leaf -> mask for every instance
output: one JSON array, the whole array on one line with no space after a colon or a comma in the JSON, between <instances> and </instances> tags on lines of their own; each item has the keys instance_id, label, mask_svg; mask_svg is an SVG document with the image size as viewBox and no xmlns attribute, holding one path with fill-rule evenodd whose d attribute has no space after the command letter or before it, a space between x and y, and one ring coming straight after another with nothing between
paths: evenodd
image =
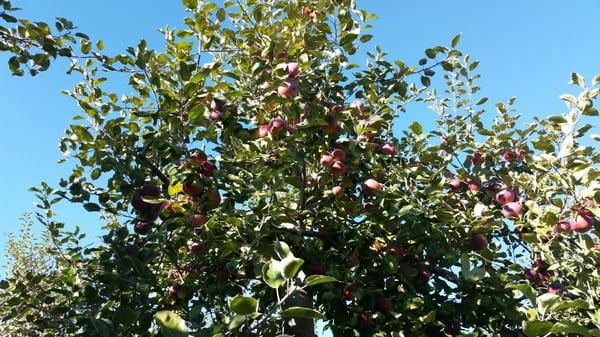
<instances>
[{"instance_id":1,"label":"leaf","mask_svg":"<svg viewBox=\"0 0 600 337\"><path fill-rule=\"evenodd\" d=\"M555 311L573 308L588 309L589 309L589 304L587 301L580 299L576 299L571 301L566 301L559 304L554 308Z\"/></svg>"},{"instance_id":2,"label":"leaf","mask_svg":"<svg viewBox=\"0 0 600 337\"><path fill-rule=\"evenodd\" d=\"M289 247L286 243L282 241L279 241L275 243L275 245L274 250L280 259L284 259L290 255L292 255L291 251Z\"/></svg>"},{"instance_id":3,"label":"leaf","mask_svg":"<svg viewBox=\"0 0 600 337\"><path fill-rule=\"evenodd\" d=\"M582 88L586 87L585 86L585 81L583 77L579 74L574 72L572 73L571 74L571 81L568 83L577 85Z\"/></svg>"},{"instance_id":4,"label":"leaf","mask_svg":"<svg viewBox=\"0 0 600 337\"><path fill-rule=\"evenodd\" d=\"M593 78L592 83L592 85L596 85L600 84L600 74L598 74Z\"/></svg>"},{"instance_id":5,"label":"leaf","mask_svg":"<svg viewBox=\"0 0 600 337\"><path fill-rule=\"evenodd\" d=\"M317 311L313 309L302 307L291 307L289 308L284 310L282 313L283 316L292 317L300 317L313 319L317 319L321 320L325 319L324 315Z\"/></svg>"},{"instance_id":6,"label":"leaf","mask_svg":"<svg viewBox=\"0 0 600 337\"><path fill-rule=\"evenodd\" d=\"M533 337L542 336L550 332L553 326L552 322L547 322L535 320L533 321L523 321L523 332L529 337Z\"/></svg>"},{"instance_id":7,"label":"leaf","mask_svg":"<svg viewBox=\"0 0 600 337\"><path fill-rule=\"evenodd\" d=\"M174 196L178 194L183 192L183 184L182 182L178 182L174 184L173 184L168 187L168 192L169 196Z\"/></svg>"},{"instance_id":8,"label":"leaf","mask_svg":"<svg viewBox=\"0 0 600 337\"><path fill-rule=\"evenodd\" d=\"M282 271L279 267L279 261L275 260L271 260L271 261L263 266L263 280L272 288L276 289L285 284L286 280L283 275Z\"/></svg>"},{"instance_id":9,"label":"leaf","mask_svg":"<svg viewBox=\"0 0 600 337\"><path fill-rule=\"evenodd\" d=\"M550 332L553 333L572 333L588 337L592 337L588 330L584 327L578 324L570 322L571 321L561 321L556 323L555 323Z\"/></svg>"},{"instance_id":10,"label":"leaf","mask_svg":"<svg viewBox=\"0 0 600 337\"><path fill-rule=\"evenodd\" d=\"M409 213L414 207L414 205L410 204L403 206L395 215L399 217L401 217Z\"/></svg>"},{"instance_id":11,"label":"leaf","mask_svg":"<svg viewBox=\"0 0 600 337\"><path fill-rule=\"evenodd\" d=\"M488 100L489 99L485 97L483 98L482 98L476 102L476 105L481 105L487 102Z\"/></svg>"},{"instance_id":12,"label":"leaf","mask_svg":"<svg viewBox=\"0 0 600 337\"><path fill-rule=\"evenodd\" d=\"M282 266L282 271L283 275L286 279L290 279L294 277L304 262L304 260L297 258L292 255L290 255L284 259L280 262Z\"/></svg>"},{"instance_id":13,"label":"leaf","mask_svg":"<svg viewBox=\"0 0 600 337\"><path fill-rule=\"evenodd\" d=\"M429 77L425 76L421 76L420 79L422 85L428 87L431 85L431 81Z\"/></svg>"},{"instance_id":14,"label":"leaf","mask_svg":"<svg viewBox=\"0 0 600 337\"><path fill-rule=\"evenodd\" d=\"M554 123L560 124L568 122L567 121L563 116L555 115L553 116L549 116L548 119L550 121Z\"/></svg>"},{"instance_id":15,"label":"leaf","mask_svg":"<svg viewBox=\"0 0 600 337\"><path fill-rule=\"evenodd\" d=\"M229 304L230 310L237 314L244 315L248 315L256 312L257 304L257 300L252 297L246 297L238 295L231 300Z\"/></svg>"},{"instance_id":16,"label":"leaf","mask_svg":"<svg viewBox=\"0 0 600 337\"><path fill-rule=\"evenodd\" d=\"M195 9L198 5L198 0L182 0L183 3L186 8L191 9Z\"/></svg>"},{"instance_id":17,"label":"leaf","mask_svg":"<svg viewBox=\"0 0 600 337\"><path fill-rule=\"evenodd\" d=\"M457 34L452 40L451 43L451 47L454 48L457 46L460 41L461 37L461 34Z\"/></svg>"},{"instance_id":18,"label":"leaf","mask_svg":"<svg viewBox=\"0 0 600 337\"><path fill-rule=\"evenodd\" d=\"M339 281L335 278L330 276L320 275L312 275L307 277L304 281L305 286L308 287L320 284L327 283L335 282Z\"/></svg>"},{"instance_id":19,"label":"leaf","mask_svg":"<svg viewBox=\"0 0 600 337\"><path fill-rule=\"evenodd\" d=\"M538 311L541 315L545 315L548 312L550 312L560 299L560 296L555 294L550 293L546 293L537 297L537 305Z\"/></svg>"},{"instance_id":20,"label":"leaf","mask_svg":"<svg viewBox=\"0 0 600 337\"><path fill-rule=\"evenodd\" d=\"M530 285L526 284L509 284L505 287L519 291L525 296L534 304L536 303L536 298L535 291Z\"/></svg>"},{"instance_id":21,"label":"leaf","mask_svg":"<svg viewBox=\"0 0 600 337\"><path fill-rule=\"evenodd\" d=\"M564 95L560 95L559 98L564 101L572 103L577 103L577 98L575 96L568 94L562 94Z\"/></svg>"},{"instance_id":22,"label":"leaf","mask_svg":"<svg viewBox=\"0 0 600 337\"><path fill-rule=\"evenodd\" d=\"M423 131L423 127L417 122L413 122L409 127L415 134L420 135L421 135Z\"/></svg>"},{"instance_id":23,"label":"leaf","mask_svg":"<svg viewBox=\"0 0 600 337\"><path fill-rule=\"evenodd\" d=\"M89 212L97 212L101 210L100 206L98 204L94 203L87 203L83 205L84 209L85 209Z\"/></svg>"},{"instance_id":24,"label":"leaf","mask_svg":"<svg viewBox=\"0 0 600 337\"><path fill-rule=\"evenodd\" d=\"M172 311L164 310L166 311L158 311L154 316L156 322L159 326L163 334L167 337L187 337L189 332L184 320L176 313Z\"/></svg>"}]
</instances>

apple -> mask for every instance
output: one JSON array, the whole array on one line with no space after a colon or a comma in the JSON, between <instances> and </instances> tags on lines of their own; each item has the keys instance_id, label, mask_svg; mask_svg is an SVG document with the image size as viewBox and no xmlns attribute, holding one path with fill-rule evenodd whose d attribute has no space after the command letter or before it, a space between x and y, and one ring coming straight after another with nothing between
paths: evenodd
<instances>
[{"instance_id":1,"label":"apple","mask_svg":"<svg viewBox=\"0 0 600 337\"><path fill-rule=\"evenodd\" d=\"M392 144L388 143L387 143L385 144L384 144L380 147L379 152L384 155L391 156L393 156L397 154L396 148Z\"/></svg>"},{"instance_id":2,"label":"apple","mask_svg":"<svg viewBox=\"0 0 600 337\"><path fill-rule=\"evenodd\" d=\"M516 157L512 150L508 149L502 153L502 157L508 162L511 162L515 160L516 158Z\"/></svg>"},{"instance_id":3,"label":"apple","mask_svg":"<svg viewBox=\"0 0 600 337\"><path fill-rule=\"evenodd\" d=\"M202 163L200 167L200 172L204 175L210 177L214 177L215 173L215 164L210 161L206 161Z\"/></svg>"},{"instance_id":4,"label":"apple","mask_svg":"<svg viewBox=\"0 0 600 337\"><path fill-rule=\"evenodd\" d=\"M139 221L134 225L134 229L135 233L139 234L144 235L148 233L151 227L151 224L147 222L143 221Z\"/></svg>"},{"instance_id":5,"label":"apple","mask_svg":"<svg viewBox=\"0 0 600 337\"><path fill-rule=\"evenodd\" d=\"M354 283L353 284L346 286L343 290L343 298L346 300L352 300L354 297L355 292L359 289L358 284Z\"/></svg>"},{"instance_id":6,"label":"apple","mask_svg":"<svg viewBox=\"0 0 600 337\"><path fill-rule=\"evenodd\" d=\"M288 76L291 78L296 78L300 73L299 64L295 62L291 62L293 63L288 63L286 66L286 68L288 72Z\"/></svg>"},{"instance_id":7,"label":"apple","mask_svg":"<svg viewBox=\"0 0 600 337\"><path fill-rule=\"evenodd\" d=\"M170 286L167 291L169 296L173 297L177 297L178 292L182 289L182 288L181 284L175 284L171 286Z\"/></svg>"},{"instance_id":8,"label":"apple","mask_svg":"<svg viewBox=\"0 0 600 337\"><path fill-rule=\"evenodd\" d=\"M481 152L477 151L475 152L474 152L472 156L471 161L474 166L481 166L481 165L483 162L483 155Z\"/></svg>"},{"instance_id":9,"label":"apple","mask_svg":"<svg viewBox=\"0 0 600 337\"><path fill-rule=\"evenodd\" d=\"M218 207L221 203L221 197L219 191L216 189L212 188L209 190L208 197L208 203L206 204L209 209L213 209Z\"/></svg>"},{"instance_id":10,"label":"apple","mask_svg":"<svg viewBox=\"0 0 600 337\"><path fill-rule=\"evenodd\" d=\"M377 300L376 305L377 309L383 313L388 313L392 311L394 306L393 305L392 301L388 298L386 297L382 297Z\"/></svg>"},{"instance_id":11,"label":"apple","mask_svg":"<svg viewBox=\"0 0 600 337\"><path fill-rule=\"evenodd\" d=\"M268 136L269 132L269 125L267 124L263 124L261 125L260 125L257 131L258 133L258 137L260 138L264 138Z\"/></svg>"},{"instance_id":12,"label":"apple","mask_svg":"<svg viewBox=\"0 0 600 337\"><path fill-rule=\"evenodd\" d=\"M458 179L452 179L448 184L449 188L454 191L456 191L460 189L460 188L464 186L464 182Z\"/></svg>"},{"instance_id":13,"label":"apple","mask_svg":"<svg viewBox=\"0 0 600 337\"><path fill-rule=\"evenodd\" d=\"M220 99L215 98L211 101L210 105L210 109L213 111L222 112L225 110L226 103L225 101Z\"/></svg>"},{"instance_id":14,"label":"apple","mask_svg":"<svg viewBox=\"0 0 600 337\"><path fill-rule=\"evenodd\" d=\"M473 192L479 192L481 188L479 184L475 182L471 181L470 180L467 184L468 189Z\"/></svg>"},{"instance_id":15,"label":"apple","mask_svg":"<svg viewBox=\"0 0 600 337\"><path fill-rule=\"evenodd\" d=\"M479 233L481 234L476 234L471 237L471 248L476 251L480 251L486 249L488 245L488 241L487 237L483 234Z\"/></svg>"},{"instance_id":16,"label":"apple","mask_svg":"<svg viewBox=\"0 0 600 337\"><path fill-rule=\"evenodd\" d=\"M548 293L555 294L560 294L563 290L563 288L559 281L555 281L548 286Z\"/></svg>"},{"instance_id":17,"label":"apple","mask_svg":"<svg viewBox=\"0 0 600 337\"><path fill-rule=\"evenodd\" d=\"M333 156L329 153L326 153L322 155L320 160L320 164L326 167L330 167L333 165L334 161L334 160Z\"/></svg>"},{"instance_id":18,"label":"apple","mask_svg":"<svg viewBox=\"0 0 600 337\"><path fill-rule=\"evenodd\" d=\"M229 277L229 273L225 267L219 266L221 267L217 267L215 271L215 274L218 280L222 281L226 281Z\"/></svg>"},{"instance_id":19,"label":"apple","mask_svg":"<svg viewBox=\"0 0 600 337\"><path fill-rule=\"evenodd\" d=\"M508 202L503 206L502 211L501 211L504 217L509 218L517 218L521 216L523 211L522 206L520 203L516 202Z\"/></svg>"},{"instance_id":20,"label":"apple","mask_svg":"<svg viewBox=\"0 0 600 337\"><path fill-rule=\"evenodd\" d=\"M278 87L277 91L280 96L288 98L292 98L298 96L297 80L296 80L292 78L287 78L283 86Z\"/></svg>"},{"instance_id":21,"label":"apple","mask_svg":"<svg viewBox=\"0 0 600 337\"><path fill-rule=\"evenodd\" d=\"M284 133L288 126L286 121L283 119L279 117L273 119L269 122L268 131L273 137L278 137L283 131Z\"/></svg>"},{"instance_id":22,"label":"apple","mask_svg":"<svg viewBox=\"0 0 600 337\"><path fill-rule=\"evenodd\" d=\"M572 230L579 233L583 233L588 231L593 228L592 227L593 219L591 216L580 213L570 222L571 228Z\"/></svg>"},{"instance_id":23,"label":"apple","mask_svg":"<svg viewBox=\"0 0 600 337\"><path fill-rule=\"evenodd\" d=\"M220 119L222 115L221 111L211 110L208 118L209 120L214 122Z\"/></svg>"},{"instance_id":24,"label":"apple","mask_svg":"<svg viewBox=\"0 0 600 337\"><path fill-rule=\"evenodd\" d=\"M191 242L189 246L190 250L193 254L198 254L202 251L204 246L202 242L196 241L192 242Z\"/></svg>"},{"instance_id":25,"label":"apple","mask_svg":"<svg viewBox=\"0 0 600 337\"><path fill-rule=\"evenodd\" d=\"M346 170L346 166L343 162L339 161L335 161L332 165L331 167L331 171L333 175L339 176L344 174Z\"/></svg>"},{"instance_id":26,"label":"apple","mask_svg":"<svg viewBox=\"0 0 600 337\"><path fill-rule=\"evenodd\" d=\"M380 191L382 189L383 185L376 180L374 179L367 179L363 184L363 188L366 192L373 193Z\"/></svg>"},{"instance_id":27,"label":"apple","mask_svg":"<svg viewBox=\"0 0 600 337\"><path fill-rule=\"evenodd\" d=\"M596 204L594 199L587 199L584 201L584 205L588 207L596 207Z\"/></svg>"},{"instance_id":28,"label":"apple","mask_svg":"<svg viewBox=\"0 0 600 337\"><path fill-rule=\"evenodd\" d=\"M426 268L424 267L419 270L418 275L419 279L420 279L424 282L428 282L431 276L431 272Z\"/></svg>"},{"instance_id":29,"label":"apple","mask_svg":"<svg viewBox=\"0 0 600 337\"><path fill-rule=\"evenodd\" d=\"M366 311L361 313L360 314L358 317L358 321L359 325L361 328L365 328L369 327L372 323L371 318L372 320L372 314L369 312Z\"/></svg>"},{"instance_id":30,"label":"apple","mask_svg":"<svg viewBox=\"0 0 600 337\"><path fill-rule=\"evenodd\" d=\"M563 220L562 220L558 222L553 226L553 232L556 234L565 233L570 232L571 229L569 221Z\"/></svg>"},{"instance_id":31,"label":"apple","mask_svg":"<svg viewBox=\"0 0 600 337\"><path fill-rule=\"evenodd\" d=\"M338 129L338 126L337 121L334 117L328 116L326 118L325 116L325 121L327 124L323 126L323 131L327 134L333 134L337 133Z\"/></svg>"},{"instance_id":32,"label":"apple","mask_svg":"<svg viewBox=\"0 0 600 337\"><path fill-rule=\"evenodd\" d=\"M374 203L369 202L365 202L363 205L363 209L365 212L369 212L373 210L375 208L373 204Z\"/></svg>"},{"instance_id":33,"label":"apple","mask_svg":"<svg viewBox=\"0 0 600 337\"><path fill-rule=\"evenodd\" d=\"M510 202L514 202L516 200L516 196L515 191L513 188L504 188L496 194L496 200L500 205L504 205Z\"/></svg>"},{"instance_id":34,"label":"apple","mask_svg":"<svg viewBox=\"0 0 600 337\"><path fill-rule=\"evenodd\" d=\"M148 203L143 200L144 197L159 197L161 193L161 189L155 185L149 184L144 186L139 190L135 193L131 201L131 203L135 211L140 212L144 211L148 209L154 205Z\"/></svg>"},{"instance_id":35,"label":"apple","mask_svg":"<svg viewBox=\"0 0 600 337\"><path fill-rule=\"evenodd\" d=\"M138 247L135 246L130 244L126 244L124 248L124 251L128 256L136 258L139 256L139 251Z\"/></svg>"},{"instance_id":36,"label":"apple","mask_svg":"<svg viewBox=\"0 0 600 337\"><path fill-rule=\"evenodd\" d=\"M345 161L346 157L346 154L344 150L340 149L335 149L331 154L334 159L338 161Z\"/></svg>"},{"instance_id":37,"label":"apple","mask_svg":"<svg viewBox=\"0 0 600 337\"><path fill-rule=\"evenodd\" d=\"M190 180L186 181L182 184L182 189L185 194L192 196L196 196L202 193L202 188L201 184L195 182Z\"/></svg>"},{"instance_id":38,"label":"apple","mask_svg":"<svg viewBox=\"0 0 600 337\"><path fill-rule=\"evenodd\" d=\"M332 193L335 197L339 197L343 195L344 191L344 190L342 186L334 186L332 189Z\"/></svg>"},{"instance_id":39,"label":"apple","mask_svg":"<svg viewBox=\"0 0 600 337\"><path fill-rule=\"evenodd\" d=\"M189 221L195 229L200 229L207 223L208 219L207 215L200 213L196 213L198 214L194 214L189 217Z\"/></svg>"}]
</instances>

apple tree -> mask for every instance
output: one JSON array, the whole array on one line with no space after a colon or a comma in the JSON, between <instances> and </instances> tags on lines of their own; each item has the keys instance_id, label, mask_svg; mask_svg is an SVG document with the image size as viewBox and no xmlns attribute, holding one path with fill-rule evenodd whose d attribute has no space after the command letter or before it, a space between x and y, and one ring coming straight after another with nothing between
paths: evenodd
<instances>
[{"instance_id":1,"label":"apple tree","mask_svg":"<svg viewBox=\"0 0 600 337\"><path fill-rule=\"evenodd\" d=\"M48 312L59 318L38 323L42 335L125 336L313 336L317 320L335 336L499 336L600 335L597 218L600 214L599 153L588 136L598 111L592 106L600 91L598 75L587 85L582 76L574 73L571 81L581 89L579 96L563 95L568 112L524 124L513 110L514 99L495 104L496 115L487 112L487 98L479 97L477 62L457 49L459 35L447 46L430 47L416 66L390 60L380 47L360 57L359 47L371 39L369 22L376 16L358 8L355 0L226 0L220 3L183 0L188 13L183 29L164 28L165 48L152 51L144 41L116 56L102 55L102 42L92 43L85 34L68 40L70 53L57 53L72 59L71 73L82 75L81 83L66 92L79 109L60 144L63 160L74 165L73 172L54 188L46 184L32 190L39 200L37 219L48 228L61 262L57 275L67 275L47 290ZM93 247L83 247L79 231L70 231L56 217L51 206L62 201L81 205L87 212L98 212L104 234ZM416 122L394 134L394 121L429 108L437 126L431 131ZM38 64L27 56L30 46L11 45L20 65ZM7 291L14 283L4 282L2 294L27 303L26 293ZM129 92L112 92L107 84L117 83L126 76Z\"/></svg>"}]
</instances>

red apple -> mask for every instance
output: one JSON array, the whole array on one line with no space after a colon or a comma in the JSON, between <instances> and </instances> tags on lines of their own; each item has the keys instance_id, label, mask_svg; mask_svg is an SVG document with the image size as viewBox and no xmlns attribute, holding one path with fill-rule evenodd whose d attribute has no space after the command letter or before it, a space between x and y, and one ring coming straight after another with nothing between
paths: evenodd
<instances>
[{"instance_id":1,"label":"red apple","mask_svg":"<svg viewBox=\"0 0 600 337\"><path fill-rule=\"evenodd\" d=\"M555 294L560 294L563 290L563 288L560 282L556 281L554 282L548 286L548 293Z\"/></svg>"},{"instance_id":2,"label":"red apple","mask_svg":"<svg viewBox=\"0 0 600 337\"><path fill-rule=\"evenodd\" d=\"M341 149L335 149L331 154L334 159L340 161L345 161L346 157L346 153Z\"/></svg>"},{"instance_id":3,"label":"red apple","mask_svg":"<svg viewBox=\"0 0 600 337\"><path fill-rule=\"evenodd\" d=\"M334 161L334 160L333 156L329 153L324 153L326 154L323 154L320 160L320 164L326 167L330 167L333 165Z\"/></svg>"},{"instance_id":4,"label":"red apple","mask_svg":"<svg viewBox=\"0 0 600 337\"><path fill-rule=\"evenodd\" d=\"M508 203L513 202L516 200L516 195L513 188L505 188L497 193L496 196L496 200L500 205L504 205Z\"/></svg>"},{"instance_id":5,"label":"red apple","mask_svg":"<svg viewBox=\"0 0 600 337\"><path fill-rule=\"evenodd\" d=\"M590 216L579 213L575 218L575 219L571 221L571 229L576 232L583 233L588 231L592 229L593 218Z\"/></svg>"},{"instance_id":6,"label":"red apple","mask_svg":"<svg viewBox=\"0 0 600 337\"><path fill-rule=\"evenodd\" d=\"M473 192L479 192L480 190L481 189L479 184L475 182L471 181L470 180L467 184L468 189Z\"/></svg>"},{"instance_id":7,"label":"red apple","mask_svg":"<svg viewBox=\"0 0 600 337\"><path fill-rule=\"evenodd\" d=\"M208 201L206 205L210 209L218 208L221 203L221 197L219 192L217 189L211 188L208 195Z\"/></svg>"},{"instance_id":8,"label":"red apple","mask_svg":"<svg viewBox=\"0 0 600 337\"><path fill-rule=\"evenodd\" d=\"M380 147L379 152L384 155L393 156L397 154L396 148L391 144L389 143L385 143L387 144L384 144Z\"/></svg>"},{"instance_id":9,"label":"red apple","mask_svg":"<svg viewBox=\"0 0 600 337\"><path fill-rule=\"evenodd\" d=\"M209 114L209 120L214 122L215 121L219 120L221 118L222 114L220 111L212 110Z\"/></svg>"},{"instance_id":10,"label":"red apple","mask_svg":"<svg viewBox=\"0 0 600 337\"><path fill-rule=\"evenodd\" d=\"M136 192L131 201L131 203L135 211L140 212L144 211L152 207L153 205L144 201L143 198L146 197L159 197L161 193L160 188L155 185L149 184L144 186Z\"/></svg>"},{"instance_id":11,"label":"red apple","mask_svg":"<svg viewBox=\"0 0 600 337\"><path fill-rule=\"evenodd\" d=\"M337 176L342 175L344 174L346 170L346 166L343 162L339 161L336 161L332 164L331 169L332 174L336 175Z\"/></svg>"},{"instance_id":12,"label":"red apple","mask_svg":"<svg viewBox=\"0 0 600 337\"><path fill-rule=\"evenodd\" d=\"M190 246L190 251L194 254L198 254L202 251L204 246L202 242L196 241L191 243L190 242L189 248Z\"/></svg>"},{"instance_id":13,"label":"red apple","mask_svg":"<svg viewBox=\"0 0 600 337\"><path fill-rule=\"evenodd\" d=\"M135 258L139 256L139 251L138 247L135 246L130 244L128 244L124 247L124 251L128 256L133 257Z\"/></svg>"},{"instance_id":14,"label":"red apple","mask_svg":"<svg viewBox=\"0 0 600 337\"><path fill-rule=\"evenodd\" d=\"M150 223L143 221L138 221L134 226L134 231L138 234L144 235L148 233L151 227Z\"/></svg>"},{"instance_id":15,"label":"red apple","mask_svg":"<svg viewBox=\"0 0 600 337\"><path fill-rule=\"evenodd\" d=\"M378 299L376 303L376 306L378 310L384 313L388 313L392 311L394 306L393 305L392 301L390 299L385 297L382 297Z\"/></svg>"},{"instance_id":16,"label":"red apple","mask_svg":"<svg viewBox=\"0 0 600 337\"><path fill-rule=\"evenodd\" d=\"M336 197L342 196L344 192L344 190L342 186L334 186L332 189L332 194Z\"/></svg>"},{"instance_id":17,"label":"red apple","mask_svg":"<svg viewBox=\"0 0 600 337\"><path fill-rule=\"evenodd\" d=\"M182 290L182 285L180 284L175 284L170 287L169 287L167 291L169 296L173 297L177 297L179 291Z\"/></svg>"},{"instance_id":18,"label":"red apple","mask_svg":"<svg viewBox=\"0 0 600 337\"><path fill-rule=\"evenodd\" d=\"M206 161L202 163L200 167L200 172L204 175L210 177L214 177L215 171L215 164L210 161Z\"/></svg>"},{"instance_id":19,"label":"red apple","mask_svg":"<svg viewBox=\"0 0 600 337\"><path fill-rule=\"evenodd\" d=\"M553 226L553 232L556 234L570 232L571 229L570 224L569 222L565 220L562 220L558 222Z\"/></svg>"},{"instance_id":20,"label":"red apple","mask_svg":"<svg viewBox=\"0 0 600 337\"><path fill-rule=\"evenodd\" d=\"M363 188L366 192L373 193L380 191L382 189L383 185L376 180L372 179L367 179L363 184Z\"/></svg>"},{"instance_id":21,"label":"red apple","mask_svg":"<svg viewBox=\"0 0 600 337\"><path fill-rule=\"evenodd\" d=\"M464 186L464 182L458 179L452 179L448 184L449 188L454 191L456 191L460 189L460 188Z\"/></svg>"},{"instance_id":22,"label":"red apple","mask_svg":"<svg viewBox=\"0 0 600 337\"><path fill-rule=\"evenodd\" d=\"M507 162L511 162L515 160L517 158L511 149L507 149L509 150L505 150L502 154L502 156Z\"/></svg>"},{"instance_id":23,"label":"red apple","mask_svg":"<svg viewBox=\"0 0 600 337\"><path fill-rule=\"evenodd\" d=\"M503 206L502 211L503 216L507 218L517 218L521 216L523 211L521 204L517 202L508 202Z\"/></svg>"},{"instance_id":24,"label":"red apple","mask_svg":"<svg viewBox=\"0 0 600 337\"><path fill-rule=\"evenodd\" d=\"M474 152L471 159L473 165L476 166L480 166L483 162L483 155L481 152L477 151L478 152Z\"/></svg>"},{"instance_id":25,"label":"red apple","mask_svg":"<svg viewBox=\"0 0 600 337\"><path fill-rule=\"evenodd\" d=\"M423 267L423 268L420 269L418 273L418 277L424 282L428 282L430 277L431 277L431 273L428 269Z\"/></svg>"},{"instance_id":26,"label":"red apple","mask_svg":"<svg viewBox=\"0 0 600 337\"><path fill-rule=\"evenodd\" d=\"M258 132L258 137L260 138L264 138L268 136L269 132L269 125L267 124L263 124L261 125L260 125L257 132Z\"/></svg>"},{"instance_id":27,"label":"red apple","mask_svg":"<svg viewBox=\"0 0 600 337\"><path fill-rule=\"evenodd\" d=\"M369 212L373 210L374 208L374 207L373 203L369 202L365 202L363 205L363 209L365 212Z\"/></svg>"},{"instance_id":28,"label":"red apple","mask_svg":"<svg viewBox=\"0 0 600 337\"><path fill-rule=\"evenodd\" d=\"M280 96L290 98L296 97L298 95L297 82L296 80L292 78L288 78L282 86L278 87L277 91Z\"/></svg>"},{"instance_id":29,"label":"red apple","mask_svg":"<svg viewBox=\"0 0 600 337\"><path fill-rule=\"evenodd\" d=\"M274 137L278 136L287 129L287 125L288 126L286 121L279 117L272 119L269 123L269 128L268 130L270 134Z\"/></svg>"},{"instance_id":30,"label":"red apple","mask_svg":"<svg viewBox=\"0 0 600 337\"><path fill-rule=\"evenodd\" d=\"M476 234L471 237L471 248L476 251L480 251L486 249L488 245L488 241L487 237L483 234L479 233L481 234Z\"/></svg>"},{"instance_id":31,"label":"red apple","mask_svg":"<svg viewBox=\"0 0 600 337\"><path fill-rule=\"evenodd\" d=\"M190 216L189 219L190 222L195 229L200 229L207 223L208 219L206 215L201 213L197 213Z\"/></svg>"},{"instance_id":32,"label":"red apple","mask_svg":"<svg viewBox=\"0 0 600 337\"><path fill-rule=\"evenodd\" d=\"M288 72L288 76L291 78L296 78L300 73L299 64L295 62L291 62L293 63L288 63L286 66L286 68Z\"/></svg>"},{"instance_id":33,"label":"red apple","mask_svg":"<svg viewBox=\"0 0 600 337\"><path fill-rule=\"evenodd\" d=\"M182 188L184 193L191 196L196 196L202 193L202 186L199 184L195 182L191 181L187 181L183 183Z\"/></svg>"}]
</instances>

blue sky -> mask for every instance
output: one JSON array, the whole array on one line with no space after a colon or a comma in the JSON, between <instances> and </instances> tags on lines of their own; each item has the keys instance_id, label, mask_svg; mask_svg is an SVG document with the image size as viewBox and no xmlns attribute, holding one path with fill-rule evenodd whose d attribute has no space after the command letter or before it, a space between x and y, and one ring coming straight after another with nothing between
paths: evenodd
<instances>
[{"instance_id":1,"label":"blue sky","mask_svg":"<svg viewBox=\"0 0 600 337\"><path fill-rule=\"evenodd\" d=\"M598 19L600 15L600 0L561 1L521 0L489 1L445 1L358 0L359 6L379 14L380 18L375 23L373 44L378 44L389 53L391 59L403 59L409 64L416 64L425 48L448 43L455 34L462 33L460 48L480 61L482 95L490 97L490 104L514 96L518 97L516 106L527 118L563 112L564 106L557 95L574 90L567 84L570 71L578 71L588 79L600 72L600 51ZM6 54L0 57L0 101L3 119L0 125L0 175L3 179L5 193L0 194L0 234L18 229L18 219L22 213L33 210L34 196L26 190L43 180L55 186L59 179L69 174L69 166L55 163L59 158L58 141L76 110L70 99L60 94L61 90L71 88L78 78L64 75L65 65L59 65L35 78L17 78L10 76L6 64ZM70 17L87 35L105 40L108 53L119 52L137 43L139 38L147 38L151 47L160 48L162 39L157 29L166 25L179 26L184 15L180 1L115 0L95 1L57 0L51 1L29 0L14 0L14 4L25 9L20 15L35 20L50 21L57 16ZM65 205L59 208L59 217L71 225L80 225L88 234L97 235L101 223L78 207ZM416 119L430 126L433 115L422 106L402 116L398 128Z\"/></svg>"}]
</instances>

